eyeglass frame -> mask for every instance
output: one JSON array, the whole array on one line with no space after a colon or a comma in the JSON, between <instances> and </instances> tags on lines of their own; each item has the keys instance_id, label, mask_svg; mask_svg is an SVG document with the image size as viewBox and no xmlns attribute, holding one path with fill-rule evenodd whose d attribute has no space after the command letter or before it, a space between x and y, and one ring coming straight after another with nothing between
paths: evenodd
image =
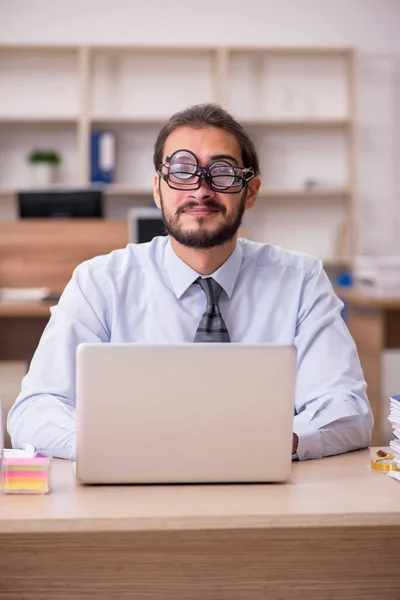
<instances>
[{"instance_id":1,"label":"eyeglass frame","mask_svg":"<svg viewBox=\"0 0 400 600\"><path fill-rule=\"evenodd\" d=\"M169 169L173 155L179 152L186 152L194 157L198 162L198 160L195 154L189 150L185 149L180 149L175 151L169 156L166 157L166 162L160 164L160 168L156 170L157 174L165 181L170 188L179 191L195 191L201 187L202 180L205 180L212 191L229 194L233 194L241 192L244 188L255 176L253 167L242 167L234 165L226 161L227 165L235 169L235 173L234 177L241 180L241 184L237 186L230 186L223 189L214 187L212 180L213 179L209 172L213 165L221 162L225 162L223 159L218 159L209 164L208 167L201 167L198 163L191 165L196 167L196 172L192 175L198 177L198 184L194 187L174 187L169 180L170 173L163 173L161 170L162 166ZM250 177L246 178L236 174L236 169L240 169L242 172L247 171L250 173ZM185 165L190 163L181 163Z\"/></svg>"}]
</instances>

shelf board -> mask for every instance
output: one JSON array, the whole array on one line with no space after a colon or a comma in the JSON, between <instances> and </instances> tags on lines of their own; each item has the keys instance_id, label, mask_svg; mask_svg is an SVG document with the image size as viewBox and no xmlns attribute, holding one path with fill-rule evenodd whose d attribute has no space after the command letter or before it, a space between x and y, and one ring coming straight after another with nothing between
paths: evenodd
<instances>
[{"instance_id":1,"label":"shelf board","mask_svg":"<svg viewBox=\"0 0 400 600\"><path fill-rule=\"evenodd\" d=\"M259 199L305 199L316 198L314 199L329 198L346 197L350 195L350 191L345 188L332 188L307 190L299 189L274 189L261 188L259 195ZM127 185L110 184L103 186L95 186L102 190L107 195L112 196L135 195L152 195L153 191L151 188L139 188Z\"/></svg>"},{"instance_id":2,"label":"shelf board","mask_svg":"<svg viewBox=\"0 0 400 600\"><path fill-rule=\"evenodd\" d=\"M100 115L96 116L91 116L89 120L91 124L122 125L131 124L147 124L162 125L169 120L171 115L168 115L164 117L160 116L144 115L139 116L119 115Z\"/></svg>"},{"instance_id":3,"label":"shelf board","mask_svg":"<svg viewBox=\"0 0 400 600\"><path fill-rule=\"evenodd\" d=\"M94 184L83 185L78 183L65 183L63 184L54 184L46 188L41 187L29 186L0 188L0 198L15 196L19 191L55 191L58 189L62 190L75 189L84 190L82 189L101 190L106 196L148 196L153 194L153 190L150 188L142 188L113 184L98 185Z\"/></svg>"},{"instance_id":4,"label":"shelf board","mask_svg":"<svg viewBox=\"0 0 400 600\"><path fill-rule=\"evenodd\" d=\"M311 47L276 46L271 47L255 46L249 46L227 46L226 48L230 53L235 54L247 53L252 54L262 54L278 56L299 57L308 56L315 57L347 57L355 52L353 47Z\"/></svg>"},{"instance_id":5,"label":"shelf board","mask_svg":"<svg viewBox=\"0 0 400 600\"><path fill-rule=\"evenodd\" d=\"M351 120L347 118L278 118L250 117L237 117L237 121L244 125L258 125L274 127L309 127L313 128L318 127L324 128L331 127L345 127L351 125ZM107 124L111 125L140 124L147 124L162 125L168 121L171 115L162 116L142 115L135 116L123 115L98 115L90 117L91 124Z\"/></svg>"},{"instance_id":6,"label":"shelf board","mask_svg":"<svg viewBox=\"0 0 400 600\"><path fill-rule=\"evenodd\" d=\"M297 118L284 119L256 117L238 117L237 121L244 125L261 125L274 127L343 127L351 125L351 120L346 118L337 118L317 119L307 118L305 119ZM147 124L162 125L168 121L171 115L160 116L158 115L140 115L136 116L122 115L97 115L89 118L90 124L108 124L112 125L141 124ZM0 115L0 124L58 124L76 124L78 121L78 116L64 115L55 116L43 115Z\"/></svg>"},{"instance_id":7,"label":"shelf board","mask_svg":"<svg viewBox=\"0 0 400 600\"><path fill-rule=\"evenodd\" d=\"M142 188L120 185L100 185L92 184L84 185L77 183L66 183L62 184L53 184L47 188L31 186L31 187L25 185L21 187L14 187L16 188L8 187L0 188L0 198L15 196L19 191L55 191L58 189L62 190L75 189L84 190L82 189L102 190L105 195L110 196L128 196L132 195L137 196L148 196L153 194L153 190L150 188Z\"/></svg>"},{"instance_id":8,"label":"shelf board","mask_svg":"<svg viewBox=\"0 0 400 600\"><path fill-rule=\"evenodd\" d=\"M0 124L77 124L78 120L77 116L64 115L60 116L36 115L0 115Z\"/></svg>"},{"instance_id":9,"label":"shelf board","mask_svg":"<svg viewBox=\"0 0 400 600\"><path fill-rule=\"evenodd\" d=\"M0 188L0 199L3 198L14 197L20 192L46 192L50 191L81 190L90 189L90 186L85 185L78 182L66 182L64 183L59 183L53 184L49 186L37 186L32 184L31 186L26 184L20 186L12 187L6 187Z\"/></svg>"},{"instance_id":10,"label":"shelf board","mask_svg":"<svg viewBox=\"0 0 400 600\"><path fill-rule=\"evenodd\" d=\"M299 200L332 198L347 197L351 194L350 190L344 188L310 189L312 190L294 189L272 189L262 188L259 193L259 199L292 199ZM115 184L110 184L98 185L94 184L86 186L89 188L102 190L105 195L110 196L152 196L153 189L149 187L137 187L129 185ZM49 189L59 189L77 188L81 189L86 187L79 184L60 184L50 186ZM10 188L0 188L0 197L7 197L15 195L20 188ZM23 189L29 189L25 185Z\"/></svg>"},{"instance_id":11,"label":"shelf board","mask_svg":"<svg viewBox=\"0 0 400 600\"><path fill-rule=\"evenodd\" d=\"M40 52L47 51L52 53L57 52L70 52L77 51L83 46L75 44L59 44L21 43L0 43L0 51L4 51L8 52L13 51L36 52Z\"/></svg>"},{"instance_id":12,"label":"shelf board","mask_svg":"<svg viewBox=\"0 0 400 600\"><path fill-rule=\"evenodd\" d=\"M346 188L323 188L301 189L275 189L261 188L259 194L259 198L272 199L280 199L284 198L291 199L307 199L314 198L316 199L327 198L348 197L350 194L350 190Z\"/></svg>"},{"instance_id":13,"label":"shelf board","mask_svg":"<svg viewBox=\"0 0 400 600\"><path fill-rule=\"evenodd\" d=\"M37 51L60 52L66 52L77 51L83 48L87 48L92 51L97 52L148 52L152 53L167 52L208 52L223 49L233 53L245 53L283 55L295 56L310 55L322 56L326 55L331 56L347 56L354 52L354 47L349 47L333 46L329 47L297 46L274 46L242 45L229 46L216 44L210 45L181 45L119 44L61 44L15 43L0 43L0 51L23 51L33 52Z\"/></svg>"},{"instance_id":14,"label":"shelf board","mask_svg":"<svg viewBox=\"0 0 400 600\"><path fill-rule=\"evenodd\" d=\"M215 52L220 47L217 45L187 45L183 46L175 45L155 45L145 44L141 45L123 44L96 44L88 46L91 51L102 53L143 53L147 52L153 54L177 53L182 55L182 52L191 54L192 53L208 53Z\"/></svg>"},{"instance_id":15,"label":"shelf board","mask_svg":"<svg viewBox=\"0 0 400 600\"><path fill-rule=\"evenodd\" d=\"M351 267L352 265L352 261L351 257L333 257L335 258L325 259L321 259L323 263L324 267L340 267L342 266L347 267Z\"/></svg>"},{"instance_id":16,"label":"shelf board","mask_svg":"<svg viewBox=\"0 0 400 600\"><path fill-rule=\"evenodd\" d=\"M142 188L125 185L112 184L101 186L97 186L93 184L92 188L102 190L105 195L110 196L131 196L129 195L138 196L148 196L153 194L153 188Z\"/></svg>"},{"instance_id":17,"label":"shelf board","mask_svg":"<svg viewBox=\"0 0 400 600\"><path fill-rule=\"evenodd\" d=\"M280 118L246 117L237 117L236 120L243 125L263 125L273 127L309 127L313 128L318 127L324 128L331 127L345 127L351 125L351 120L348 118Z\"/></svg>"}]
</instances>

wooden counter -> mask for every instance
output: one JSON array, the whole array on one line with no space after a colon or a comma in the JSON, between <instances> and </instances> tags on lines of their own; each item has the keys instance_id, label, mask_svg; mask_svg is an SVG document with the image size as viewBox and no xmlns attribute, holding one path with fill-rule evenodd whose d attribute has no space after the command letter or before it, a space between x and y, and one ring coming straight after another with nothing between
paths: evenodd
<instances>
[{"instance_id":1,"label":"wooden counter","mask_svg":"<svg viewBox=\"0 0 400 600\"><path fill-rule=\"evenodd\" d=\"M35 301L13 302L6 302L0 301L0 318L5 317L9 318L14 317L43 317L48 319L50 316L50 307L56 303L54 302Z\"/></svg>"},{"instance_id":2,"label":"wooden counter","mask_svg":"<svg viewBox=\"0 0 400 600\"><path fill-rule=\"evenodd\" d=\"M338 288L336 291L339 296L353 306L364 307L368 308L389 309L400 310L400 296L396 297L374 295L365 293L360 290L349 288Z\"/></svg>"},{"instance_id":3,"label":"wooden counter","mask_svg":"<svg viewBox=\"0 0 400 600\"><path fill-rule=\"evenodd\" d=\"M400 571L397 564L400 551L400 483L370 468L370 452L365 450L341 456L293 464L291 480L287 484L155 486L81 486L75 483L71 463L55 460L52 467L52 492L46 496L0 496L0 597L10 600L37 600L50 594L52 599L134 599L246 600L273 599L320 600L338 598L350 600L397 600L400 596Z\"/></svg>"}]
</instances>

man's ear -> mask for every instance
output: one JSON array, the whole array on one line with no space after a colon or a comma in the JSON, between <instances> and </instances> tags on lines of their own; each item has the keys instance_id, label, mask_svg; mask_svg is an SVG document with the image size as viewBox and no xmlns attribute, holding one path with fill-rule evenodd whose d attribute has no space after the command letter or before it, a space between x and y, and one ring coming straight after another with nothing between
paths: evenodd
<instances>
[{"instance_id":1,"label":"man's ear","mask_svg":"<svg viewBox=\"0 0 400 600\"><path fill-rule=\"evenodd\" d=\"M154 201L158 208L161 209L161 205L160 190L159 188L160 184L160 179L159 175L156 174L154 177L153 186L153 195Z\"/></svg>"},{"instance_id":2,"label":"man's ear","mask_svg":"<svg viewBox=\"0 0 400 600\"><path fill-rule=\"evenodd\" d=\"M261 184L261 179L257 176L252 179L248 184L247 193L245 203L245 209L247 210L252 208L256 201L258 196L259 191Z\"/></svg>"}]
</instances>

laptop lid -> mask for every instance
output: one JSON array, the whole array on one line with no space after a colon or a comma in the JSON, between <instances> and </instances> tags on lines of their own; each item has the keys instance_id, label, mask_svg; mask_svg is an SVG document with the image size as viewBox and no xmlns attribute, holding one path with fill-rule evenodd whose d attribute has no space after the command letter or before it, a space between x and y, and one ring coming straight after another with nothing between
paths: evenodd
<instances>
[{"instance_id":1,"label":"laptop lid","mask_svg":"<svg viewBox=\"0 0 400 600\"><path fill-rule=\"evenodd\" d=\"M296 367L296 350L294 346L227 344L193 344L161 345L111 344L80 344L77 353L77 478L85 483L151 483L260 482L284 481L290 475Z\"/></svg>"}]
</instances>

